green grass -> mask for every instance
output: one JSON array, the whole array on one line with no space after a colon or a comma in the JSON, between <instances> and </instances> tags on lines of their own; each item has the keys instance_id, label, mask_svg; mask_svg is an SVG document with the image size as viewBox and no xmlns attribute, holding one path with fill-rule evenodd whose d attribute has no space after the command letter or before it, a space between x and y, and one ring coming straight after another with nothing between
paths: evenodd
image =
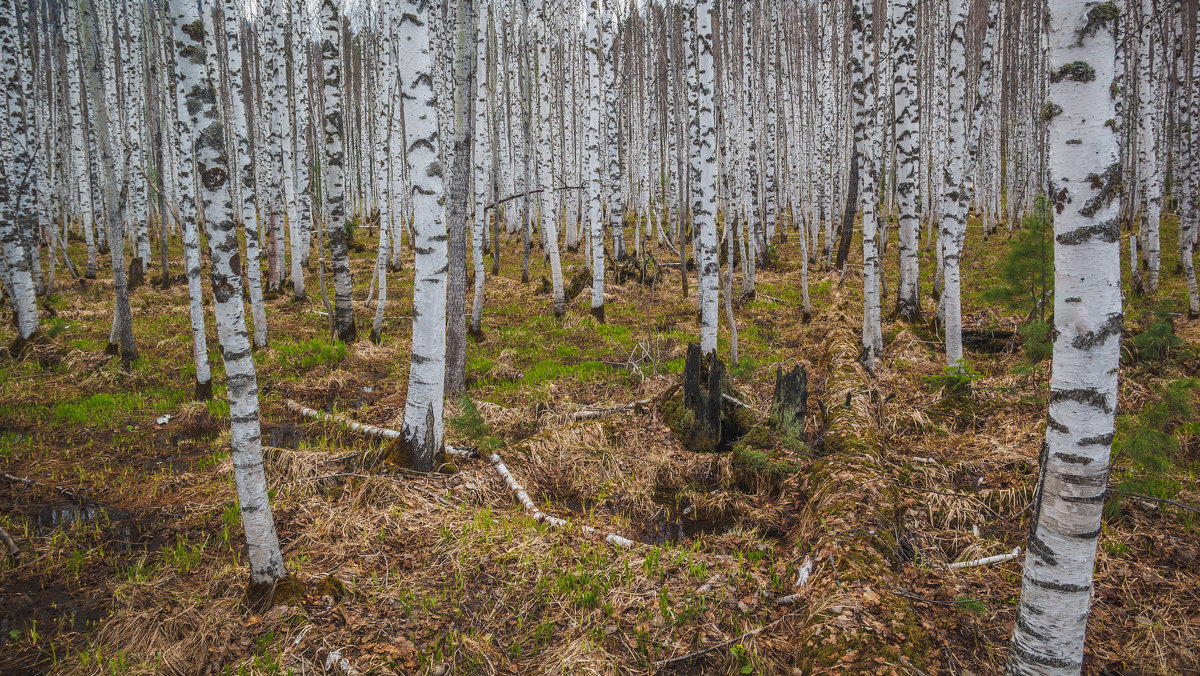
<instances>
[{"instance_id":1,"label":"green grass","mask_svg":"<svg viewBox=\"0 0 1200 676\"><path fill-rule=\"evenodd\" d=\"M314 338L304 342L290 344L284 343L276 347L278 364L283 367L290 367L294 369L309 369L329 364L339 363L346 358L348 351L345 344L341 340L332 342L319 338Z\"/></svg>"}]
</instances>

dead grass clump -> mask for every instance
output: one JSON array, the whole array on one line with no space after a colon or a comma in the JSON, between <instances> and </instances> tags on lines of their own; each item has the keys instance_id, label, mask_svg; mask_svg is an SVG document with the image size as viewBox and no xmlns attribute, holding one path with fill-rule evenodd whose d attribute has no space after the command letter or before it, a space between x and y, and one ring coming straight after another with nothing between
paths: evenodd
<instances>
[{"instance_id":1,"label":"dead grass clump","mask_svg":"<svg viewBox=\"0 0 1200 676\"><path fill-rule=\"evenodd\" d=\"M179 411L170 421L170 425L178 438L195 440L210 439L221 431L225 427L210 412L207 402L199 401L189 401L182 404Z\"/></svg>"}]
</instances>

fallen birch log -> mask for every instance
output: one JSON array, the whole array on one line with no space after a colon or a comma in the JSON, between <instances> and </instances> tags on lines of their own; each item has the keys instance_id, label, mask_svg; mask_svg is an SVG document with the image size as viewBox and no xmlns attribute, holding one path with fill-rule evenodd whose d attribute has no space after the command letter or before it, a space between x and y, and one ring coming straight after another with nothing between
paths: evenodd
<instances>
[{"instance_id":1,"label":"fallen birch log","mask_svg":"<svg viewBox=\"0 0 1200 676\"><path fill-rule=\"evenodd\" d=\"M568 521L541 512L505 465L498 455L492 454L489 459L493 466L513 492L526 511L530 512L535 520L557 528L569 525ZM369 425L365 425L344 417L326 413L306 407L288 398L285 402L288 409L306 417L329 420L341 424L361 433L389 440L399 438L401 433L395 430ZM621 536L610 533L603 538L612 545L623 547L631 547L635 542ZM446 453L466 457L476 457L474 452L445 445ZM589 535L600 533L596 529L583 525L580 530Z\"/></svg>"},{"instance_id":2,"label":"fallen birch log","mask_svg":"<svg viewBox=\"0 0 1200 676\"><path fill-rule=\"evenodd\" d=\"M320 411L306 407L288 398L284 403L288 409L296 413L309 418L329 420L350 428L355 431L370 436L392 440L401 437L401 431L360 423L345 417ZM477 457L474 452L445 445L445 452L449 455L464 457Z\"/></svg>"},{"instance_id":3,"label":"fallen birch log","mask_svg":"<svg viewBox=\"0 0 1200 676\"><path fill-rule=\"evenodd\" d=\"M526 511L530 512L535 521L547 524L554 528L569 526L568 521L545 513L538 509L523 487L516 479L497 454L492 454L489 459L494 467ZM605 541L615 546L624 547L633 547L633 541L613 533L609 533L604 536ZM586 534L591 535L601 533L597 529L587 526L581 526L581 530Z\"/></svg>"},{"instance_id":4,"label":"fallen birch log","mask_svg":"<svg viewBox=\"0 0 1200 676\"><path fill-rule=\"evenodd\" d=\"M1010 553L998 555L962 562L951 563L947 566L952 569L963 569L1004 562L1015 559L1021 554L1021 547L1016 547Z\"/></svg>"}]
</instances>

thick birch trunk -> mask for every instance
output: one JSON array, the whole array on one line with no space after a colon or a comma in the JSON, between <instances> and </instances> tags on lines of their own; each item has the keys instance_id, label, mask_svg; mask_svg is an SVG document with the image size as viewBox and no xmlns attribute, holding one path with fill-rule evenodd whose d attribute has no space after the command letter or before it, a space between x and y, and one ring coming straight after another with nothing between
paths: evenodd
<instances>
[{"instance_id":1,"label":"thick birch trunk","mask_svg":"<svg viewBox=\"0 0 1200 676\"><path fill-rule=\"evenodd\" d=\"M397 28L399 35L399 63L402 67L405 98L404 120L411 181L415 259L414 265L413 346L402 435L414 469L431 472L443 454L443 404L446 360L447 232L444 218L442 174L438 151L439 141L437 113L431 73L433 62L430 9L426 3L415 0L402 0L399 4L406 18Z\"/></svg>"},{"instance_id":2,"label":"thick birch trunk","mask_svg":"<svg viewBox=\"0 0 1200 676\"><path fill-rule=\"evenodd\" d=\"M1053 0L1050 4L1050 79L1049 168L1055 205L1055 339L1046 434L1028 544L1020 602L1007 668L1009 674L1079 675L1083 665L1085 629L1092 590L1092 574L1106 488L1117 398L1119 348L1122 324L1118 206L1113 203L1109 186L1093 181L1118 163L1116 132L1105 123L1115 115L1109 88L1114 76L1116 3L1095 4L1084 0Z\"/></svg>"}]
</instances>

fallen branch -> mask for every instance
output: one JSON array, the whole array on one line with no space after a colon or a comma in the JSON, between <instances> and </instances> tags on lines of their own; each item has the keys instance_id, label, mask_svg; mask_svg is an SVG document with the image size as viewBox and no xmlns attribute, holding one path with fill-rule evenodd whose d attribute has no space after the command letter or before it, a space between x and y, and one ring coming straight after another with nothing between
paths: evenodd
<instances>
[{"instance_id":1,"label":"fallen branch","mask_svg":"<svg viewBox=\"0 0 1200 676\"><path fill-rule=\"evenodd\" d=\"M545 192L548 188L540 188L511 195L484 206L484 212L491 210L504 203L524 197ZM584 186L562 186L548 190L556 191L554 192L565 190L580 190Z\"/></svg>"},{"instance_id":2,"label":"fallen branch","mask_svg":"<svg viewBox=\"0 0 1200 676\"><path fill-rule=\"evenodd\" d=\"M1200 508L1195 507L1182 502L1170 499L1140 494L1129 494L1123 493L1117 490L1110 489L1108 492L1117 496L1132 499L1170 505L1195 513L1200 514Z\"/></svg>"},{"instance_id":3,"label":"fallen branch","mask_svg":"<svg viewBox=\"0 0 1200 676\"><path fill-rule=\"evenodd\" d=\"M340 424L360 433L379 438L384 438L390 440L400 438L401 432L394 430L360 423L345 417L320 411L306 407L290 399L286 399L285 404L288 409L303 416L318 419L326 419ZM454 455L462 457L475 457L475 453L469 450L456 448L445 444L445 452L450 455Z\"/></svg>"},{"instance_id":4,"label":"fallen branch","mask_svg":"<svg viewBox=\"0 0 1200 676\"><path fill-rule=\"evenodd\" d=\"M722 393L722 398L727 401L742 408L751 409L749 405L734 397L728 394Z\"/></svg>"},{"instance_id":5,"label":"fallen branch","mask_svg":"<svg viewBox=\"0 0 1200 676\"><path fill-rule=\"evenodd\" d=\"M489 460L526 511L531 513L535 521L547 524L556 529L569 526L569 521L546 514L538 509L521 484L516 479L497 454L492 454ZM609 533L604 536L605 541L616 546L625 547L631 547L634 543L633 541L613 533ZM597 534L601 532L589 526L581 526L581 530L586 534Z\"/></svg>"},{"instance_id":6,"label":"fallen branch","mask_svg":"<svg viewBox=\"0 0 1200 676\"><path fill-rule=\"evenodd\" d=\"M78 504L85 505L92 505L103 506L98 503L82 496L69 489L57 486L50 485L33 480L15 476L4 473L0 473L0 477L14 483L19 483L33 487L42 487L51 489Z\"/></svg>"},{"instance_id":7,"label":"fallen branch","mask_svg":"<svg viewBox=\"0 0 1200 676\"><path fill-rule=\"evenodd\" d=\"M660 668L674 664L689 661L695 658L740 642L745 639L760 633L768 627L764 626L750 631L730 640L677 657L661 660L653 663L654 668Z\"/></svg>"},{"instance_id":8,"label":"fallen branch","mask_svg":"<svg viewBox=\"0 0 1200 676\"><path fill-rule=\"evenodd\" d=\"M898 587L891 587L892 592L899 596L903 597L910 600L936 605L948 607L953 607L966 604L977 603L986 600L978 598L972 599L963 599L952 601L948 601L933 599L909 593Z\"/></svg>"},{"instance_id":9,"label":"fallen branch","mask_svg":"<svg viewBox=\"0 0 1200 676\"><path fill-rule=\"evenodd\" d=\"M571 417L573 421L589 420L607 416L635 408L639 406L644 406L649 405L652 401L651 397L645 399L633 401L621 406L608 408L600 407L587 407L583 410L573 413Z\"/></svg>"},{"instance_id":10,"label":"fallen branch","mask_svg":"<svg viewBox=\"0 0 1200 676\"><path fill-rule=\"evenodd\" d=\"M987 565L1004 562L1015 559L1021 554L1021 547L1016 547L1010 553L987 557L963 562L952 563L947 566L952 569L963 569Z\"/></svg>"}]
</instances>

